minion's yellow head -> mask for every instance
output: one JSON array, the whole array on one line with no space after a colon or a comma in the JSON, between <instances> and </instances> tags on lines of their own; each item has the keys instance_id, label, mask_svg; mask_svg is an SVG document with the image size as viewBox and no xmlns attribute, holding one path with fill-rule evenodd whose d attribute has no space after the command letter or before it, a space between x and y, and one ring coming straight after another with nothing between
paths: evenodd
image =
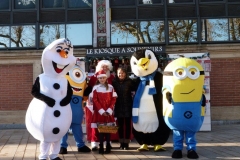
<instances>
[{"instance_id":1,"label":"minion's yellow head","mask_svg":"<svg viewBox=\"0 0 240 160\"><path fill-rule=\"evenodd\" d=\"M79 66L75 65L69 72L66 76L66 77L68 80L71 86L73 91L73 95L79 96L83 97L83 93L86 87L86 75L84 71Z\"/></svg>"},{"instance_id":2,"label":"minion's yellow head","mask_svg":"<svg viewBox=\"0 0 240 160\"><path fill-rule=\"evenodd\" d=\"M200 101L201 98L203 93L204 77L204 72L202 66L196 61L192 59L186 58L179 58L175 60L174 60L167 65L164 71L163 80L163 92L164 90L164 86L168 86L168 90L170 87L170 91L172 94L172 98L174 102L196 102Z\"/></svg>"}]
</instances>

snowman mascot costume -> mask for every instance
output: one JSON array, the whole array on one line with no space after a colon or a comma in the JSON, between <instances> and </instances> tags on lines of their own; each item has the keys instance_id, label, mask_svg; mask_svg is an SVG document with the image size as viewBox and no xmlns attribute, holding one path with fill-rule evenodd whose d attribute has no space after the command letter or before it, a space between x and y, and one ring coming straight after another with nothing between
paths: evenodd
<instances>
[{"instance_id":1,"label":"snowman mascot costume","mask_svg":"<svg viewBox=\"0 0 240 160\"><path fill-rule=\"evenodd\" d=\"M27 129L33 137L40 141L40 152L39 159L44 160L48 159L48 157L52 160L61 160L58 155L60 148L60 141L62 137L66 134L70 126L72 119L72 113L70 105L71 98L73 94L71 87L68 81L65 77L66 73L75 65L76 59L73 55L73 47L68 39L62 38L54 41L43 50L41 61L43 69L43 73L39 75L36 79L32 89L33 100L31 101L27 110L26 117L25 121Z\"/></svg>"}]
</instances>

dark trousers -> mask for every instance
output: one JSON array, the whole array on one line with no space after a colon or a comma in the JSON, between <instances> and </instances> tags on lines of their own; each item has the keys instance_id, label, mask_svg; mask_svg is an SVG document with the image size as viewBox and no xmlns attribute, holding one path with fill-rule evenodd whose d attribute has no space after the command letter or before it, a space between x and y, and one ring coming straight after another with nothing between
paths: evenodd
<instances>
[{"instance_id":1,"label":"dark trousers","mask_svg":"<svg viewBox=\"0 0 240 160\"><path fill-rule=\"evenodd\" d=\"M131 131L131 117L127 117L121 118L123 117L117 117L118 124L119 128L118 132L119 136L119 139L130 139ZM124 134L125 131L125 136Z\"/></svg>"}]
</instances>

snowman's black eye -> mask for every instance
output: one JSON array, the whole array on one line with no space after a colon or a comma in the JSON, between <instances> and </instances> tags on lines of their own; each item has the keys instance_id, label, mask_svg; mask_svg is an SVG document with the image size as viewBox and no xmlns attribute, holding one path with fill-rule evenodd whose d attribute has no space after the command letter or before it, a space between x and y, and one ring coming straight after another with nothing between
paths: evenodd
<instances>
[{"instance_id":1,"label":"snowman's black eye","mask_svg":"<svg viewBox=\"0 0 240 160\"><path fill-rule=\"evenodd\" d=\"M134 62L134 66L135 65L138 63Z\"/></svg>"},{"instance_id":2,"label":"snowman's black eye","mask_svg":"<svg viewBox=\"0 0 240 160\"><path fill-rule=\"evenodd\" d=\"M57 53L61 52L62 48L61 46L57 46L56 48L56 52L59 52Z\"/></svg>"}]
</instances>

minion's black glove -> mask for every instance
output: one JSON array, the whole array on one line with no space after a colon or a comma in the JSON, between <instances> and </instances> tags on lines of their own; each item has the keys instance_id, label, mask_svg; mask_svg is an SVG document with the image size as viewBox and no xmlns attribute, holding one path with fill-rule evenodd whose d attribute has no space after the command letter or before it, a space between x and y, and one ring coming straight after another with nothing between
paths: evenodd
<instances>
[{"instance_id":1,"label":"minion's black glove","mask_svg":"<svg viewBox=\"0 0 240 160\"><path fill-rule=\"evenodd\" d=\"M172 98L172 94L169 92L166 93L166 97L167 99L169 104L171 104Z\"/></svg>"}]
</instances>

